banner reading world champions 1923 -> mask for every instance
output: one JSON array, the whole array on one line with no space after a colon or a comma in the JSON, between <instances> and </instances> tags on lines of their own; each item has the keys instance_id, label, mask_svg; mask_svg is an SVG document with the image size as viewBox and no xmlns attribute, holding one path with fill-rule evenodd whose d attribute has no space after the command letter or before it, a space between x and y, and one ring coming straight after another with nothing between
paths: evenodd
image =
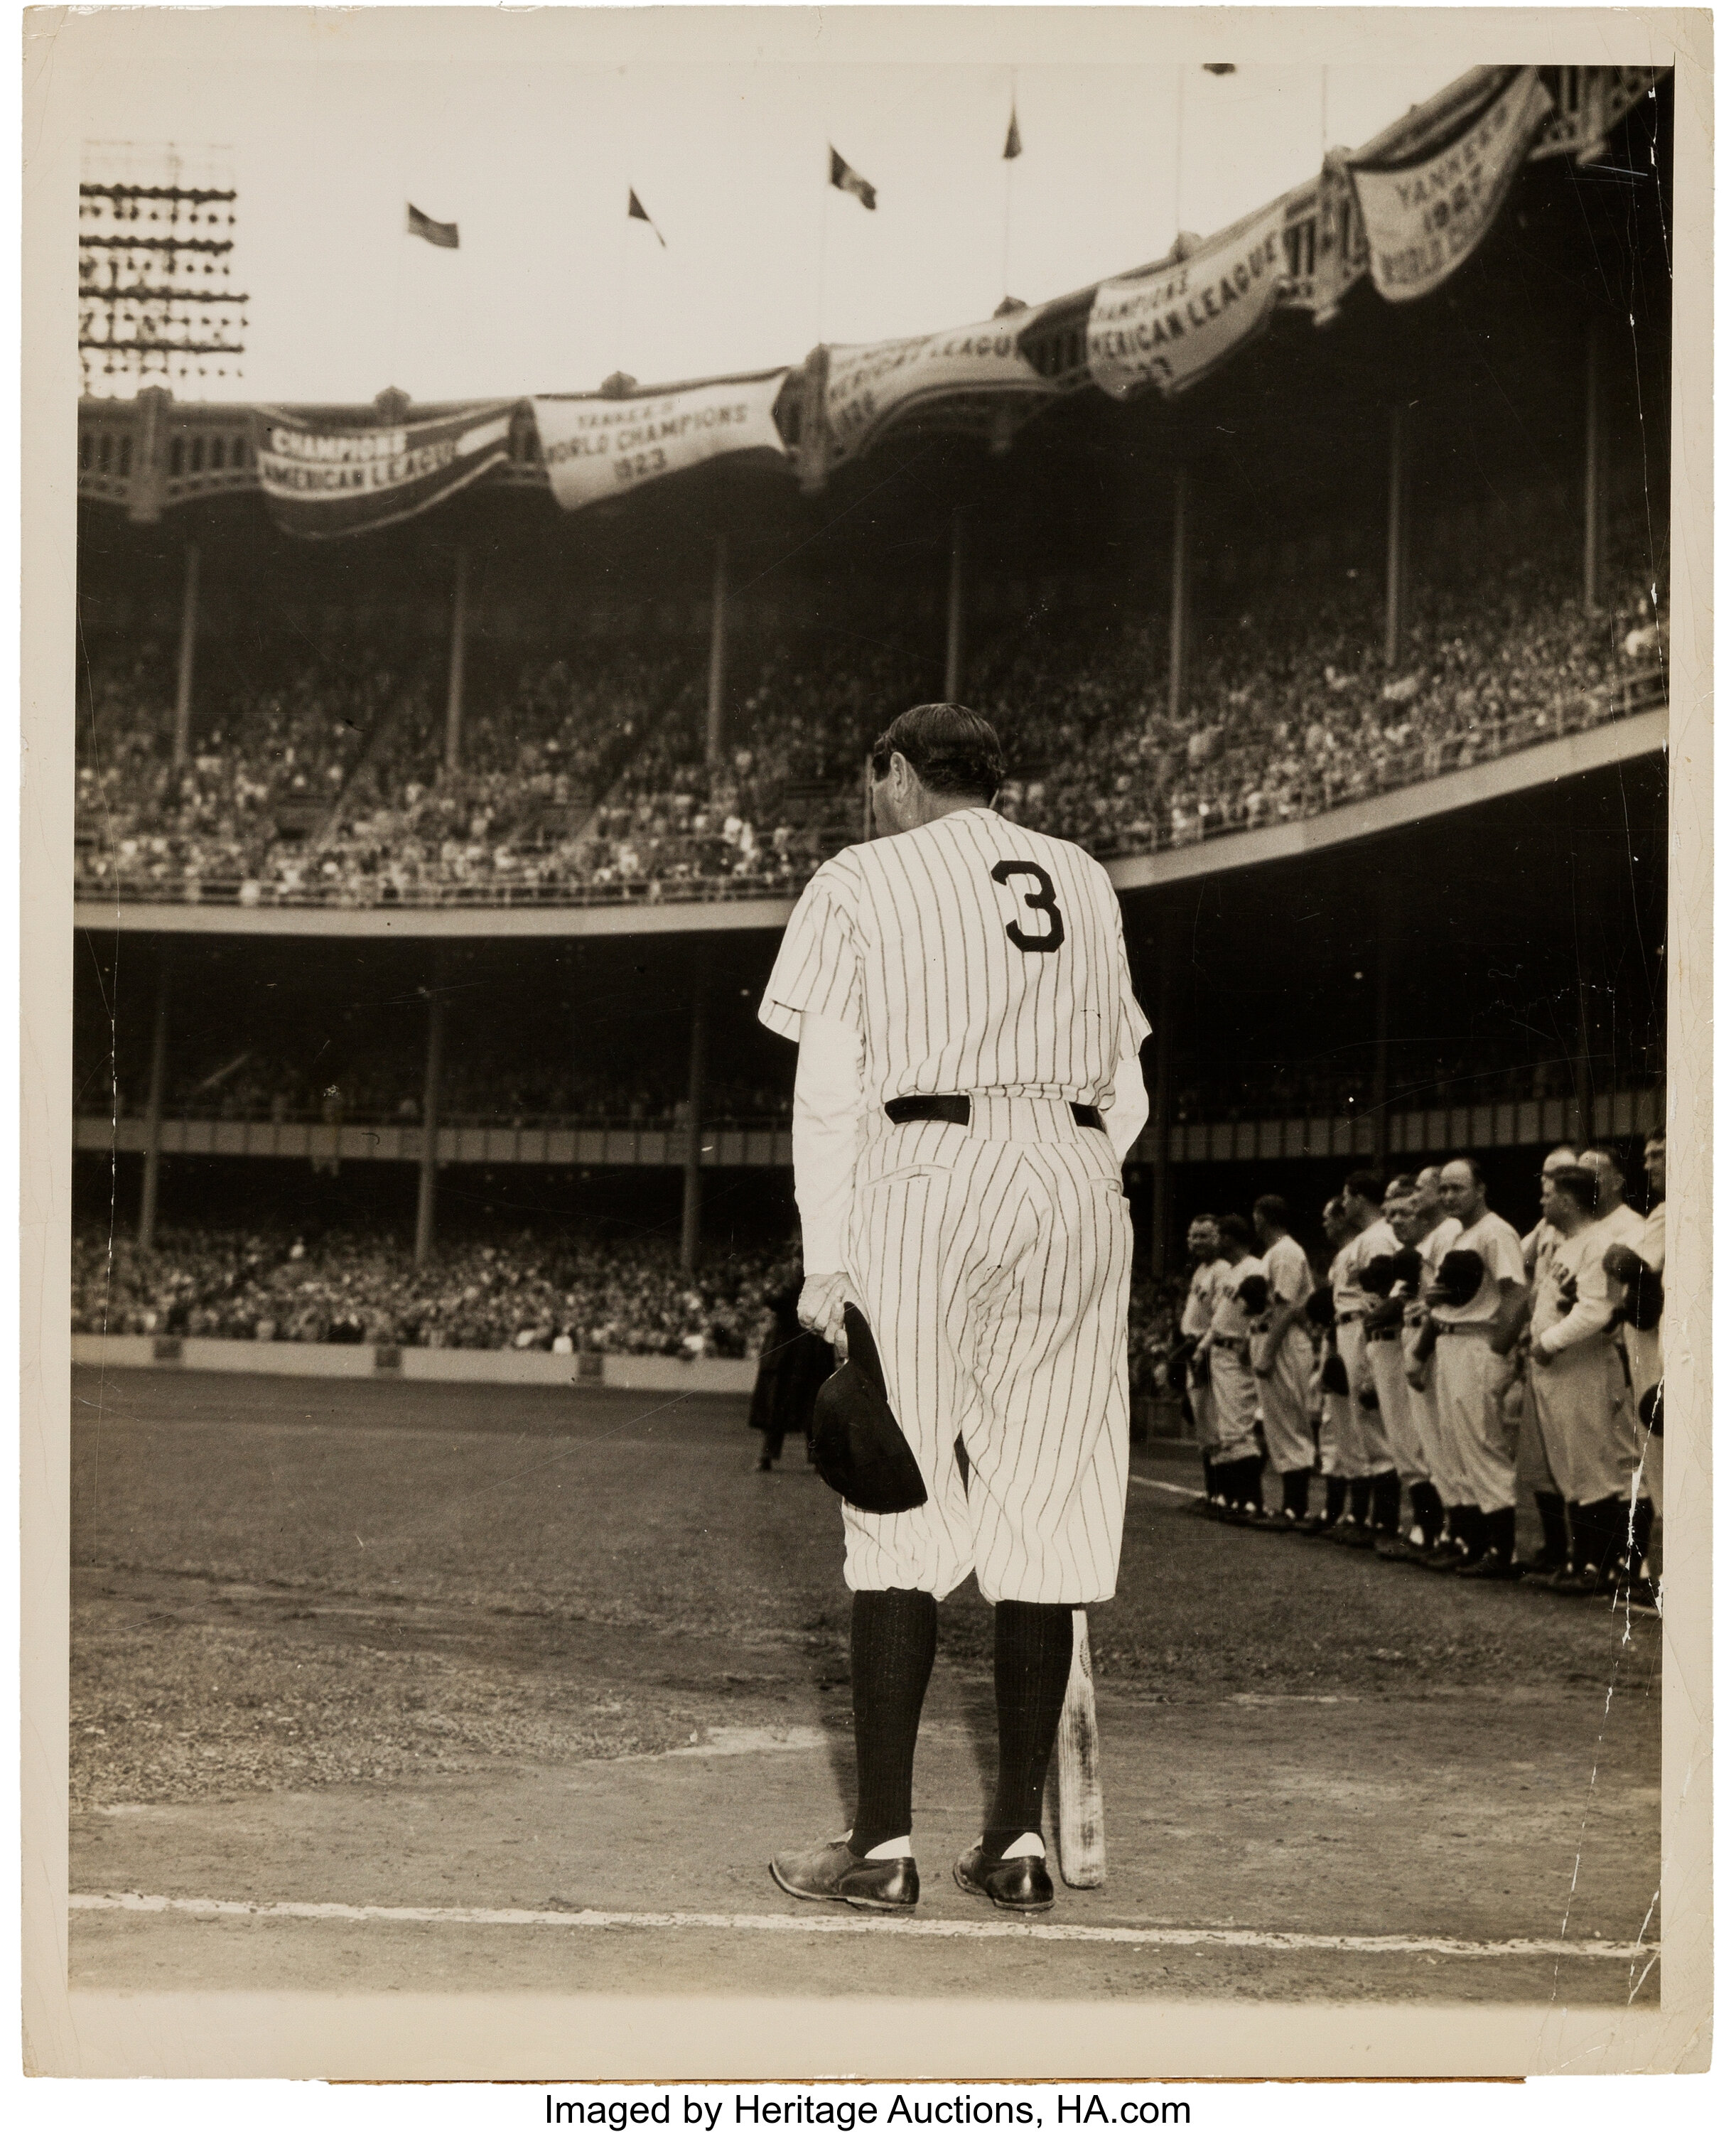
<instances>
[{"instance_id":1,"label":"banner reading world champions 1923","mask_svg":"<svg viewBox=\"0 0 1736 2132\"><path fill-rule=\"evenodd\" d=\"M1153 386L1166 395L1178 394L1205 377L1265 326L1285 289L1283 201L1216 237L1183 261L1098 286L1086 329L1090 373L1101 389L1119 401Z\"/></svg>"},{"instance_id":2,"label":"banner reading world champions 1923","mask_svg":"<svg viewBox=\"0 0 1736 2132\"><path fill-rule=\"evenodd\" d=\"M825 411L831 457L835 463L856 454L890 424L932 398L976 393L1017 396L1038 402L1054 396L1054 389L1022 354L1019 338L1035 314L1024 309L990 321L923 337L874 343L829 346Z\"/></svg>"},{"instance_id":3,"label":"banner reading world champions 1923","mask_svg":"<svg viewBox=\"0 0 1736 2132\"><path fill-rule=\"evenodd\" d=\"M395 425L347 426L309 413L268 407L256 410L254 440L260 482L271 515L281 529L301 537L323 538L362 532L417 515L468 485L506 457L514 401L482 403L429 419Z\"/></svg>"},{"instance_id":4,"label":"banner reading world champions 1923","mask_svg":"<svg viewBox=\"0 0 1736 2132\"><path fill-rule=\"evenodd\" d=\"M780 369L749 377L713 382L674 392L618 398L599 396L535 399L532 403L552 493L563 509L575 510L725 454L758 449L786 454L772 411L788 371Z\"/></svg>"},{"instance_id":5,"label":"banner reading world champions 1923","mask_svg":"<svg viewBox=\"0 0 1736 2132\"><path fill-rule=\"evenodd\" d=\"M1368 242L1369 276L1380 295L1391 302L1414 300L1437 288L1464 262L1487 234L1543 120L1554 107L1534 68L1521 68L1446 143L1422 156L1349 166Z\"/></svg>"}]
</instances>

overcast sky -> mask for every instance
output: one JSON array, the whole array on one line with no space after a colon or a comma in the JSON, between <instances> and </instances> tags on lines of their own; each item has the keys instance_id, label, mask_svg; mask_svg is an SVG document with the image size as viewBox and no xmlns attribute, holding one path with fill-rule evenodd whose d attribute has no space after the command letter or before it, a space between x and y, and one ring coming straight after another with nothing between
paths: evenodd
<instances>
[{"instance_id":1,"label":"overcast sky","mask_svg":"<svg viewBox=\"0 0 1736 2132\"><path fill-rule=\"evenodd\" d=\"M405 12L311 16L285 10L83 19L108 41L99 65L84 50L79 100L84 141L175 142L191 155L228 148L239 192L237 280L252 297L242 383L208 386L209 396L359 401L393 382L421 399L590 389L617 367L648 382L798 361L817 339L857 342L935 330L985 317L1007 292L1034 301L1143 263L1166 252L1179 225L1206 234L1312 174L1326 143L1356 146L1460 69L1393 56L1301 65L1250 63L1220 79L1150 37L1120 62L1087 36L1033 51L986 16L947 59L690 59L674 36L627 53L582 12L474 18L434 25ZM879 190L874 214L824 182L828 142ZM461 228L461 249L440 252L404 233L405 202ZM1024 154L1009 165L1000 157L1014 85ZM667 241L625 215L631 184ZM804 49L789 36L763 41L777 55Z\"/></svg>"}]
</instances>

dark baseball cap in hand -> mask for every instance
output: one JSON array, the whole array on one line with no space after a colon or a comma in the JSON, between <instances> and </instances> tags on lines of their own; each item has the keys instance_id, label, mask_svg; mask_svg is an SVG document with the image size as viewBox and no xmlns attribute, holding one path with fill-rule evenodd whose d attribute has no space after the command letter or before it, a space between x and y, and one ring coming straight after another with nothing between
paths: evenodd
<instances>
[{"instance_id":1,"label":"dark baseball cap in hand","mask_svg":"<svg viewBox=\"0 0 1736 2132\"><path fill-rule=\"evenodd\" d=\"M920 1507L928 1496L914 1457L887 1401L883 1370L870 1330L857 1307L846 1303L843 1314L848 1357L818 1391L814 1405L813 1462L822 1479L854 1507L870 1514L887 1515Z\"/></svg>"}]
</instances>

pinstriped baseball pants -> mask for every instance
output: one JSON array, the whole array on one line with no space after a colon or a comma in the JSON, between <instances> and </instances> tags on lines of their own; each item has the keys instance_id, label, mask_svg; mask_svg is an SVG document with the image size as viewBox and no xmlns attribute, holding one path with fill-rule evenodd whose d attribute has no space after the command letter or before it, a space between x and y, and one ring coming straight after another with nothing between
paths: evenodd
<instances>
[{"instance_id":1,"label":"pinstriped baseball pants","mask_svg":"<svg viewBox=\"0 0 1736 2132\"><path fill-rule=\"evenodd\" d=\"M858 1160L845 1265L879 1347L890 1405L916 1457L930 1500L915 1510L880 1516L844 1505L846 1583L853 1591L914 1587L944 1597L974 1569L985 1600L1077 1605L1110 1598L1115 1589L1126 1499L1129 1444L1127 1319L1133 1238L1118 1165L1106 1134L1077 1126L1065 1104L1021 1097L976 1097L971 1125L875 1121ZM954 1454L961 1436L970 1459L967 1486Z\"/></svg>"}]
</instances>

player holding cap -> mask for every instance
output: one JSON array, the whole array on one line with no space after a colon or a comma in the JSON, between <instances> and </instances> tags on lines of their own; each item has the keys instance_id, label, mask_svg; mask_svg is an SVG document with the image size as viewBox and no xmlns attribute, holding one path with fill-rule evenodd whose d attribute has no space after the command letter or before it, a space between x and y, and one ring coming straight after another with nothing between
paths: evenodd
<instances>
[{"instance_id":1,"label":"player holding cap","mask_svg":"<svg viewBox=\"0 0 1736 2132\"><path fill-rule=\"evenodd\" d=\"M988 1827L954 1867L958 1885L1010 1910L1045 1909L1054 1899L1038 1824L1043 1788L1072 1659L1072 1609L1114 1596L1124 1523L1129 1448L1127 1326L1132 1237L1120 1168L1149 1111L1138 1052L1150 1028L1133 994L1115 894L1103 868L1077 847L1011 824L991 809L1004 767L994 728L962 706L931 703L901 713L876 742L872 758L875 842L847 848L818 869L792 916L760 1010L766 1025L799 1043L792 1139L806 1274L802 1320L837 1342L846 1303L857 1306L877 1346L889 1404L921 1471L927 1501L891 1515L844 1508L858 1788L846 1835L773 1860L772 1875L792 1895L895 1911L917 1901L919 1880L910 1845L912 1769L920 1713L935 1652L938 1601L971 1573L993 1609L1000 1767Z\"/></svg>"},{"instance_id":2,"label":"player holding cap","mask_svg":"<svg viewBox=\"0 0 1736 2132\"><path fill-rule=\"evenodd\" d=\"M1301 1531L1307 1525L1315 1446L1307 1413L1313 1349L1307 1328L1307 1303L1315 1283L1304 1250L1290 1232L1288 1204L1277 1194L1266 1194L1254 1200L1253 1222L1264 1254L1261 1264L1268 1293L1269 1311L1254 1350L1254 1370L1260 1385L1260 1402L1268 1450L1279 1477L1283 1498L1273 1523L1279 1529Z\"/></svg>"},{"instance_id":3,"label":"player holding cap","mask_svg":"<svg viewBox=\"0 0 1736 2132\"><path fill-rule=\"evenodd\" d=\"M1436 1280L1424 1293L1438 1337L1435 1363L1441 1430L1466 1501L1455 1522L1465 1558L1459 1573L1489 1579L1506 1579L1521 1573L1513 1560L1516 1487L1514 1464L1499 1409L1500 1388L1510 1376L1507 1361L1525 1314L1527 1292L1519 1237L1511 1226L1489 1208L1481 1167L1471 1158L1459 1158L1445 1164L1441 1174L1442 1204L1462 1224L1461 1233L1441 1260Z\"/></svg>"}]
</instances>

